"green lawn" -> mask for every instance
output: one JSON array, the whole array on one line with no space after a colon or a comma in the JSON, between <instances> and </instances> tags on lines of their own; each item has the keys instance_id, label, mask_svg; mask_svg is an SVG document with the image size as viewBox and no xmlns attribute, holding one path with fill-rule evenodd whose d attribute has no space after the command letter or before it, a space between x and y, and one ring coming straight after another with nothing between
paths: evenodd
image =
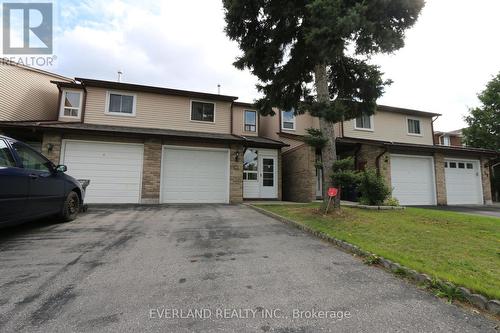
<instances>
[{"instance_id":1,"label":"green lawn","mask_svg":"<svg viewBox=\"0 0 500 333\"><path fill-rule=\"evenodd\" d=\"M343 207L340 213L334 213L324 218L319 211L320 203L299 205L257 205L259 207L304 224L314 229L356 245L365 250L400 263L405 266L441 279L446 280L493 298L500 299L500 219L492 217L482 217L450 212L413 208L403 210L373 211Z\"/></svg>"}]
</instances>

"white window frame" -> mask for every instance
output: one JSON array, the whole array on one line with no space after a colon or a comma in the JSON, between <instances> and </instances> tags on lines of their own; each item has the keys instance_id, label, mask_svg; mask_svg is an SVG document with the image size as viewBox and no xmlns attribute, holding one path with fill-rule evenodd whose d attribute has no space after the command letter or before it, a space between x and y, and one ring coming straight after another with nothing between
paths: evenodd
<instances>
[{"instance_id":1,"label":"white window frame","mask_svg":"<svg viewBox=\"0 0 500 333\"><path fill-rule=\"evenodd\" d=\"M247 175L250 173L258 175L256 179L248 179L248 175L247 178L246 180L245 177L243 177L244 182L259 182L259 171L261 167L259 161L259 153L258 149L254 148L247 148L253 150L257 151L256 152L257 158L257 170L253 171L254 170L245 170L243 167L243 173L244 175L247 174ZM243 162L244 160L244 155L243 157Z\"/></svg>"},{"instance_id":2,"label":"white window frame","mask_svg":"<svg viewBox=\"0 0 500 333\"><path fill-rule=\"evenodd\" d=\"M443 140L442 145L447 146L451 146L451 140L450 136L446 135L443 135L442 138Z\"/></svg>"},{"instance_id":3,"label":"white window frame","mask_svg":"<svg viewBox=\"0 0 500 333\"><path fill-rule=\"evenodd\" d=\"M243 113L243 130L244 132L253 133L257 133L258 121L258 115L256 110L246 109L245 109ZM251 112L255 113L255 122L254 127L255 125L255 129L254 131L248 130L246 128L247 125L246 120L246 112ZM251 126L253 125L249 124L247 124Z\"/></svg>"},{"instance_id":4,"label":"white window frame","mask_svg":"<svg viewBox=\"0 0 500 333\"><path fill-rule=\"evenodd\" d=\"M414 117L406 117L406 123L407 131L407 135L414 136L422 137L423 136L422 131L423 130L422 125L422 120L418 118ZM420 133L410 133L409 130L409 120L419 121L419 125Z\"/></svg>"},{"instance_id":5,"label":"white window frame","mask_svg":"<svg viewBox=\"0 0 500 333\"><path fill-rule=\"evenodd\" d=\"M189 120L192 122L207 124L215 124L216 122L216 113L217 106L215 102L204 100L193 100L195 99L191 100L190 101ZM193 102L205 103L214 105L214 113L213 120L212 122L208 121L196 120L192 119L192 110Z\"/></svg>"},{"instance_id":6,"label":"white window frame","mask_svg":"<svg viewBox=\"0 0 500 333\"><path fill-rule=\"evenodd\" d=\"M374 130L374 116L372 115L370 115L370 128L357 127L357 121L356 121L358 117L357 117L353 119L354 129L357 130L364 131L368 131L373 132Z\"/></svg>"},{"instance_id":7,"label":"white window frame","mask_svg":"<svg viewBox=\"0 0 500 333\"><path fill-rule=\"evenodd\" d=\"M105 113L106 115L115 116L134 117L136 116L136 112L137 94L126 92L120 91L116 91L108 90L106 93ZM129 96L133 97L132 109L132 113L131 114L119 112L111 112L109 111L110 103L110 95L112 94L125 96Z\"/></svg>"},{"instance_id":8,"label":"white window frame","mask_svg":"<svg viewBox=\"0 0 500 333\"><path fill-rule=\"evenodd\" d=\"M83 93L81 90L73 89L63 89L62 91L60 104L60 110L59 117L64 118L81 119L81 114L83 102ZM77 93L80 95L78 108L74 107L65 107L65 96L66 92ZM78 115L76 116L70 116L64 115L64 110L66 109L77 109L78 111Z\"/></svg>"},{"instance_id":9,"label":"white window frame","mask_svg":"<svg viewBox=\"0 0 500 333\"><path fill-rule=\"evenodd\" d=\"M296 119L297 117L294 113L293 116L293 120L291 123L293 124L293 128L286 128L283 126L285 121L284 122L284 118L283 113L288 112L294 112L293 108L292 110L287 111L281 110L281 129L287 131L295 131L296 129Z\"/></svg>"}]
</instances>

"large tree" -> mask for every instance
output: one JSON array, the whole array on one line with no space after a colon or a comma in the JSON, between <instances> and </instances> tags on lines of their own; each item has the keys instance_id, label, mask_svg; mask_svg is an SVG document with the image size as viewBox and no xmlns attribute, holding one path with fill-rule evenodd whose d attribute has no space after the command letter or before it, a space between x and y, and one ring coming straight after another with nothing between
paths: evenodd
<instances>
[{"instance_id":1,"label":"large tree","mask_svg":"<svg viewBox=\"0 0 500 333\"><path fill-rule=\"evenodd\" d=\"M295 110L296 114L307 112L320 118L320 128L328 140L322 151L324 183L329 185L333 162L336 158L334 123L356 117L363 113L370 115L375 112L377 99L383 94L384 86L390 82L383 80L379 68L367 62L373 53L390 53L404 46L404 31L414 24L424 4L423 0L224 0L226 34L238 43L243 53L234 64L239 69L248 68L259 80L258 89L264 96L255 102L261 115L274 115L273 107L285 110Z\"/></svg>"},{"instance_id":2,"label":"large tree","mask_svg":"<svg viewBox=\"0 0 500 333\"><path fill-rule=\"evenodd\" d=\"M464 140L467 145L473 147L497 150L500 150L500 73L498 73L487 85L485 89L477 96L482 104L478 107L470 109L470 113L464 118L469 127L463 130Z\"/></svg>"}]
</instances>

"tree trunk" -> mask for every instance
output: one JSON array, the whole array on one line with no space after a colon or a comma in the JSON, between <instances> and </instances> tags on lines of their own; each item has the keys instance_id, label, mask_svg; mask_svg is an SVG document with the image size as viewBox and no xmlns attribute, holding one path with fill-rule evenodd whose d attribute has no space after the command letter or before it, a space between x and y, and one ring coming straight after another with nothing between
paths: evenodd
<instances>
[{"instance_id":1,"label":"tree trunk","mask_svg":"<svg viewBox=\"0 0 500 333\"><path fill-rule=\"evenodd\" d=\"M327 189L332 185L331 179L333 162L336 160L335 133L334 124L326 121L322 118L319 118L320 128L323 134L328 140L322 150L323 180L323 203L328 203ZM328 88L327 68L325 64L320 64L315 67L315 83L318 102L330 103L330 98ZM336 199L336 205L338 200Z\"/></svg>"}]
</instances>

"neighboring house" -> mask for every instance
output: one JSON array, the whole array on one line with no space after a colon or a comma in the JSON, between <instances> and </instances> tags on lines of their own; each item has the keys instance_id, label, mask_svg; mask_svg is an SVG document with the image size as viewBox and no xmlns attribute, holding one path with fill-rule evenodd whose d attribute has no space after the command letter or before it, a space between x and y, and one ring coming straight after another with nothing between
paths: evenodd
<instances>
[{"instance_id":1,"label":"neighboring house","mask_svg":"<svg viewBox=\"0 0 500 333\"><path fill-rule=\"evenodd\" d=\"M399 200L402 205L484 204L492 201L489 170L489 161L499 154L489 150L450 146L440 146L434 145L433 121L439 114L385 106L379 106L376 113L371 116L365 116L335 124L337 138L336 145L338 156L342 158L350 156L354 158L357 169L374 168L384 177L393 190L393 196ZM292 112L280 111L275 117L261 117L261 135L286 142L290 146L283 149L283 200L307 202L319 197L322 191L321 174L318 164L320 154L302 141L308 127L319 128L318 120L306 114L295 117ZM343 191L347 195L353 195L348 191Z\"/></svg>"},{"instance_id":2,"label":"neighboring house","mask_svg":"<svg viewBox=\"0 0 500 333\"><path fill-rule=\"evenodd\" d=\"M5 121L40 121L57 119L57 109L59 92L56 86L49 81L53 80L58 80L71 83L72 79L41 70L17 64L0 58L0 122ZM38 150L42 147L37 143L36 136L32 137L28 135L24 139Z\"/></svg>"},{"instance_id":3,"label":"neighboring house","mask_svg":"<svg viewBox=\"0 0 500 333\"><path fill-rule=\"evenodd\" d=\"M438 145L449 146L465 146L465 145L462 141L462 131L460 128L459 130L451 131L447 132L437 131L434 132L434 144Z\"/></svg>"},{"instance_id":4,"label":"neighboring house","mask_svg":"<svg viewBox=\"0 0 500 333\"><path fill-rule=\"evenodd\" d=\"M38 140L44 154L56 164L68 165L68 173L77 179L91 179L86 195L87 203L239 203L245 198L281 199L281 149L285 144L276 140L260 137L257 113L247 104L234 102L237 97L80 78L70 81L52 78L52 83L59 95L59 102L37 121L0 122L0 132L22 140L29 136L31 140ZM44 96L38 99L43 104ZM28 69L18 68L22 72Z\"/></svg>"}]
</instances>

